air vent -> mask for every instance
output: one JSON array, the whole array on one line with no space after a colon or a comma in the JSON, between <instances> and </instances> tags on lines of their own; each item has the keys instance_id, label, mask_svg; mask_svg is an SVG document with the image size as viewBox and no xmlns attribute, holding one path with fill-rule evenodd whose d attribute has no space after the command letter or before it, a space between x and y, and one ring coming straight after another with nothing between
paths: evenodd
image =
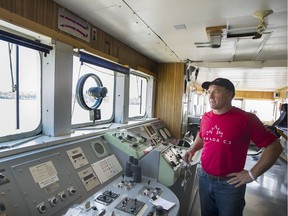
<instances>
[{"instance_id":1,"label":"air vent","mask_svg":"<svg viewBox=\"0 0 288 216\"><path fill-rule=\"evenodd\" d=\"M178 25L174 25L174 28L177 30L182 30L186 29L186 25L184 24L180 24Z\"/></svg>"}]
</instances>

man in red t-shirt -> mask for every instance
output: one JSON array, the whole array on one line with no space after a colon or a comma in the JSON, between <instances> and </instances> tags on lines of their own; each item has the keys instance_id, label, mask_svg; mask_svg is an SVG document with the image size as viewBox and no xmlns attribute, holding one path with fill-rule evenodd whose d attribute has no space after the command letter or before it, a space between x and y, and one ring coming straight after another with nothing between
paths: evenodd
<instances>
[{"instance_id":1,"label":"man in red t-shirt","mask_svg":"<svg viewBox=\"0 0 288 216\"><path fill-rule=\"evenodd\" d=\"M235 94L235 88L233 84L230 80L222 78L218 78L211 82L203 82L202 87L207 90L209 97L209 102L212 110L204 114L201 121L200 130L192 146L185 154L184 160L189 163L195 152L203 148L201 158L202 168L199 179L199 190L202 216L242 216L245 203L244 195L245 197L246 184L254 181L274 164L283 150L279 141L275 135L263 125L256 115L244 111L232 106L232 100ZM249 171L244 169L248 148L251 140L257 147L265 148L259 160Z\"/></svg>"}]
</instances>

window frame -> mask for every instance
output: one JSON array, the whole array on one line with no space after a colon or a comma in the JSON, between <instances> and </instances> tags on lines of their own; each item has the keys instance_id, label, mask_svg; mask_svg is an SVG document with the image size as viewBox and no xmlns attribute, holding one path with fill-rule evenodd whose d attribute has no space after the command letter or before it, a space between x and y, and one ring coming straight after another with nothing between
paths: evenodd
<instances>
[{"instance_id":1,"label":"window frame","mask_svg":"<svg viewBox=\"0 0 288 216\"><path fill-rule=\"evenodd\" d=\"M145 100L146 102L144 108L145 106L145 111L144 115L139 115L130 117L129 115L130 103L130 94L129 94L128 115L128 119L130 120L141 119L146 117L147 115L147 105L149 97L148 96L149 80L149 76L147 75L142 74L144 73L140 73L136 71L131 71L130 74L131 75L137 76L142 78L146 80L146 100ZM129 93L130 91L130 76L129 78Z\"/></svg>"},{"instance_id":2,"label":"window frame","mask_svg":"<svg viewBox=\"0 0 288 216\"><path fill-rule=\"evenodd\" d=\"M27 48L35 51L39 56L39 66L40 72L39 70L40 76L39 82L40 86L39 92L40 98L39 97L40 103L40 114L39 118L40 118L38 126L32 130L16 133L17 132L16 130L18 129L15 129L15 133L10 133L6 135L0 137L0 142L4 142L16 140L26 138L32 137L37 135L41 133L42 131L42 96L43 98L42 89L42 85L43 65L43 57L47 55L47 53L45 52L40 51L36 49L34 49L28 46L21 46L14 43L12 44L19 47L17 48L20 49ZM11 42L4 40L0 40L6 42L7 44L11 43ZM18 85L21 86L21 81L20 79ZM16 61L20 61L19 59L15 59ZM21 102L19 98L19 102L15 102L17 103ZM17 100L17 98L14 99Z\"/></svg>"},{"instance_id":3,"label":"window frame","mask_svg":"<svg viewBox=\"0 0 288 216\"><path fill-rule=\"evenodd\" d=\"M112 72L113 72L114 81L113 86L114 84L113 95L113 102L112 115L109 119L103 120L96 120L95 122L91 121L92 122L86 122L74 124L72 122L72 115L71 118L71 127L72 129L76 129L88 127L104 124L110 123L114 121L113 120L115 115L115 104L116 86L116 72L112 70L109 68L105 68L100 66L92 63L92 62L81 62L79 54L79 52L74 52L73 55L73 60L74 58L74 57L78 57L78 59L80 62L80 64L85 64L90 65L94 67L104 68L104 69L109 70ZM93 58L94 56L94 55L87 54L88 56ZM75 99L76 101L76 98L72 98L72 102L73 104ZM99 57L95 56L95 60L96 59L100 59ZM74 102L77 103L77 101ZM106 61L108 60L103 60ZM74 69L73 70L74 72ZM72 84L73 86L73 83ZM72 107L71 108L72 110Z\"/></svg>"}]
</instances>

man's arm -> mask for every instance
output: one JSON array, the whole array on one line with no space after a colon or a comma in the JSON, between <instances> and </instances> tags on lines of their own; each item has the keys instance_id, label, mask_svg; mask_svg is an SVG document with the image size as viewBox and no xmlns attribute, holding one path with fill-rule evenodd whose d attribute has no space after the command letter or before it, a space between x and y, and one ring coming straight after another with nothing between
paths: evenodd
<instances>
[{"instance_id":1,"label":"man's arm","mask_svg":"<svg viewBox=\"0 0 288 216\"><path fill-rule=\"evenodd\" d=\"M197 151L203 148L203 141L201 137L200 139L199 133L198 133L192 145L193 146L189 148L186 152L183 159L187 163L191 162L191 160L196 151Z\"/></svg>"},{"instance_id":2,"label":"man's arm","mask_svg":"<svg viewBox=\"0 0 288 216\"><path fill-rule=\"evenodd\" d=\"M261 175L265 172L271 167L273 166L273 165L277 160L283 149L278 139L276 139L276 140L266 147L265 148L260 158L256 164L250 170L255 179Z\"/></svg>"},{"instance_id":3,"label":"man's arm","mask_svg":"<svg viewBox=\"0 0 288 216\"><path fill-rule=\"evenodd\" d=\"M256 179L270 168L277 160L283 149L278 139L275 140L275 141L270 144L266 147L264 149L260 158L257 162L251 169L250 171L252 175L252 177L250 175L248 171L246 170L236 173L232 173L227 176L229 176L234 177L229 180L228 179L228 183L235 185L235 187L238 187L244 184L249 183ZM254 179L252 179L253 176Z\"/></svg>"}]
</instances>

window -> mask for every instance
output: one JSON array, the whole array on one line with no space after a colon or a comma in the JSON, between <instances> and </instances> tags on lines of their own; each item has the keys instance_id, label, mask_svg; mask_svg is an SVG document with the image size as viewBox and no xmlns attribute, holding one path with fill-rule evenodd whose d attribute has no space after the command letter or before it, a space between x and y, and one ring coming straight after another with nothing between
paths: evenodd
<instances>
[{"instance_id":1,"label":"window","mask_svg":"<svg viewBox=\"0 0 288 216\"><path fill-rule=\"evenodd\" d=\"M247 111L256 114L261 121L268 122L273 121L275 117L274 116L275 103L274 101L258 100L245 100L245 111Z\"/></svg>"},{"instance_id":2,"label":"window","mask_svg":"<svg viewBox=\"0 0 288 216\"><path fill-rule=\"evenodd\" d=\"M195 116L199 117L199 116L203 115L204 111L205 110L203 110L205 106L204 105L205 96L202 93L201 95L196 93L197 92L192 92L190 93L189 106L189 110L188 115L191 116L195 117Z\"/></svg>"},{"instance_id":3,"label":"window","mask_svg":"<svg viewBox=\"0 0 288 216\"><path fill-rule=\"evenodd\" d=\"M232 106L236 107L240 109L242 109L242 100L238 99L233 99L232 102Z\"/></svg>"},{"instance_id":4,"label":"window","mask_svg":"<svg viewBox=\"0 0 288 216\"><path fill-rule=\"evenodd\" d=\"M38 51L20 46L15 44L0 40L0 63L1 67L0 78L0 105L1 109L0 116L0 137L34 131L40 126L41 118L41 56Z\"/></svg>"},{"instance_id":5,"label":"window","mask_svg":"<svg viewBox=\"0 0 288 216\"><path fill-rule=\"evenodd\" d=\"M129 118L142 117L144 117L146 113L147 89L147 84L148 82L146 78L142 76L135 74L131 73L129 79Z\"/></svg>"},{"instance_id":6,"label":"window","mask_svg":"<svg viewBox=\"0 0 288 216\"><path fill-rule=\"evenodd\" d=\"M97 123L101 123L108 122L112 121L113 116L114 98L114 82L115 78L114 75L114 71L90 64L86 63L81 63L81 62L78 56L73 56L73 68L72 101L72 125L76 125L81 126L81 125L86 126L94 124L93 121L93 117L90 117L92 111L86 110L81 107L77 101L76 94L76 89L78 81L82 76L90 73L94 74L102 81L103 87L107 88L108 92L106 96L102 101L99 107L101 114L101 119L97 120ZM94 87L95 83L93 79L88 78L85 82L83 89L84 92L90 87ZM90 102L91 105L95 102L95 98L85 95L88 107Z\"/></svg>"}]
</instances>

